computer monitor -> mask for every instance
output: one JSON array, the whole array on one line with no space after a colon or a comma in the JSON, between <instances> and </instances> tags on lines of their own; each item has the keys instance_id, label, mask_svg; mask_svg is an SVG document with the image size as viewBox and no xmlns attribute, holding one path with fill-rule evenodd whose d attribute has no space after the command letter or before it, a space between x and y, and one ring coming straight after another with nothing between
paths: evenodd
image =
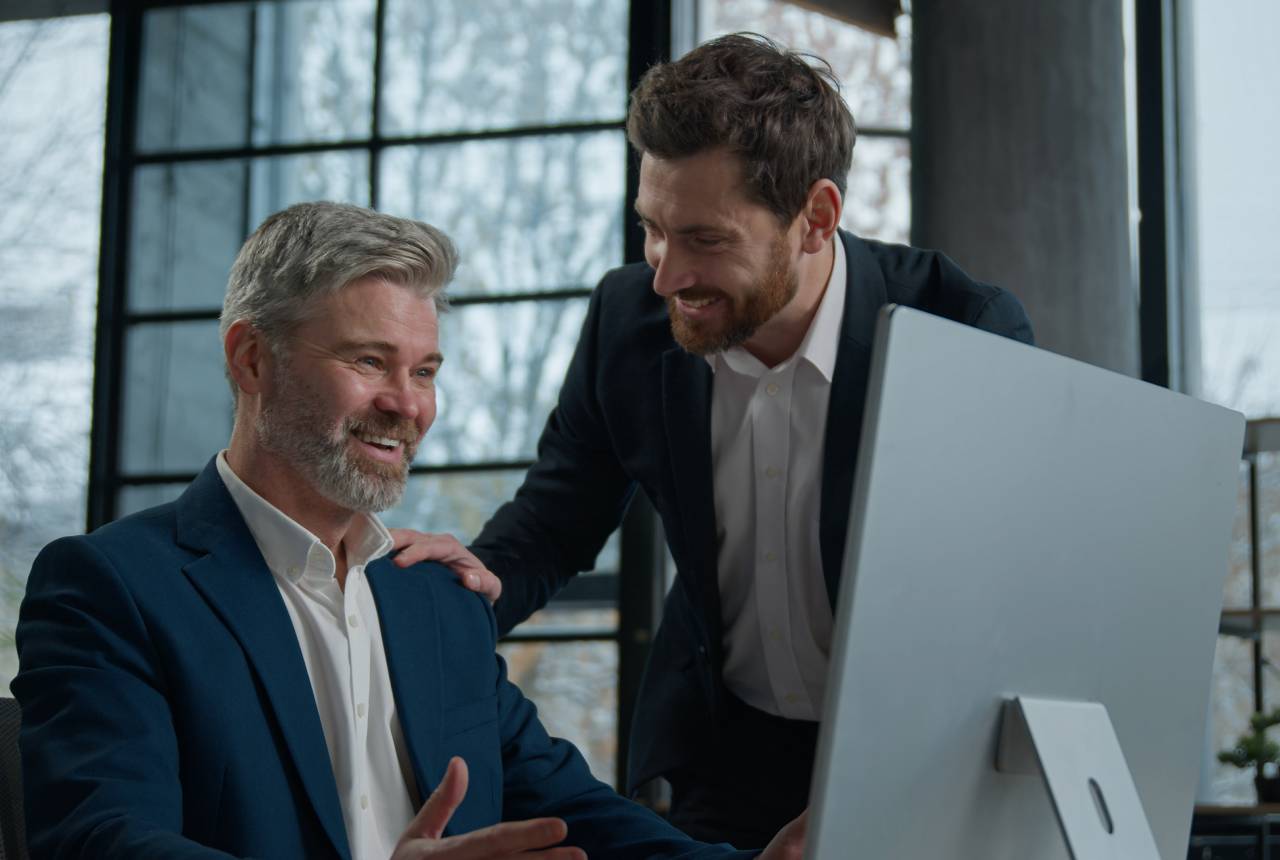
<instances>
[{"instance_id":1,"label":"computer monitor","mask_svg":"<svg viewBox=\"0 0 1280 860\"><path fill-rule=\"evenodd\" d=\"M1094 764L1111 762L1103 729L1068 717L1041 747L1070 782L1052 799L1040 768L1010 774L996 769L1007 702L1021 695L1032 702L1100 703L1109 721L1155 846L1164 860L1186 856L1245 423L1240 414L1044 351L905 308L888 306L881 314L871 369L811 804L807 857L898 860L1052 860L1071 857L1055 809L1079 816L1082 803L1099 834L1109 825L1132 838L1137 827L1118 781L1098 776L1102 800L1090 796ZM1076 860L1149 854L1123 854L1109 833L1089 846L1076 845Z\"/></svg>"}]
</instances>

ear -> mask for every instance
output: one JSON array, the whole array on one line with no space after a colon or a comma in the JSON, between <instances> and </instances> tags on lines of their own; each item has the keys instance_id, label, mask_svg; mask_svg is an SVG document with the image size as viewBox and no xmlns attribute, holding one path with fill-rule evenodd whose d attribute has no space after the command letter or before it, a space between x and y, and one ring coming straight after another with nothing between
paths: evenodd
<instances>
[{"instance_id":1,"label":"ear","mask_svg":"<svg viewBox=\"0 0 1280 860\"><path fill-rule=\"evenodd\" d=\"M231 377L243 394L256 395L262 391L271 357L271 351L262 334L245 320L237 320L229 328L224 338L224 357Z\"/></svg>"},{"instance_id":2,"label":"ear","mask_svg":"<svg viewBox=\"0 0 1280 860\"><path fill-rule=\"evenodd\" d=\"M801 239L801 248L804 252L812 254L821 251L835 232L839 224L842 211L842 198L837 186L830 179L820 179L811 186L800 214L803 233Z\"/></svg>"}]
</instances>

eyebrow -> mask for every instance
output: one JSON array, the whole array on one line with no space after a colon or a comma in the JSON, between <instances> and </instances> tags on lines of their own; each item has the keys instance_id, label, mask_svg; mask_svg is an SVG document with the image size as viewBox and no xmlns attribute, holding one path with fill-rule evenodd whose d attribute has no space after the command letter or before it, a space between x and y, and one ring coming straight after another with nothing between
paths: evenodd
<instances>
[{"instance_id":1,"label":"eyebrow","mask_svg":"<svg viewBox=\"0 0 1280 860\"><path fill-rule=\"evenodd\" d=\"M388 341L370 340L368 341L341 341L334 350L338 352L373 351L387 353L398 353L400 349ZM443 364L444 356L437 350L426 355L417 363L422 364Z\"/></svg>"},{"instance_id":2,"label":"eyebrow","mask_svg":"<svg viewBox=\"0 0 1280 860\"><path fill-rule=\"evenodd\" d=\"M728 227L711 224L691 224L679 228L674 232L679 235L689 235L697 233L712 233L727 236L735 235L734 231ZM647 224L657 224L641 211L638 202L632 205L636 215Z\"/></svg>"}]
</instances>

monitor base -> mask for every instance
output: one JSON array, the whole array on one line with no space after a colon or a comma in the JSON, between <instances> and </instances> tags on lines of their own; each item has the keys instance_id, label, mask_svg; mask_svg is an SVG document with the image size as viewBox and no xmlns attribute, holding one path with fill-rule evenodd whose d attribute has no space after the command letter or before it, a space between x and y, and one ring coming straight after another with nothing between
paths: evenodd
<instances>
[{"instance_id":1,"label":"monitor base","mask_svg":"<svg viewBox=\"0 0 1280 860\"><path fill-rule=\"evenodd\" d=\"M995 769L1008 774L1042 774L1069 852L1073 860L1160 860L1147 818L1105 706L1096 702L1060 701L1018 696L1004 702Z\"/></svg>"}]
</instances>

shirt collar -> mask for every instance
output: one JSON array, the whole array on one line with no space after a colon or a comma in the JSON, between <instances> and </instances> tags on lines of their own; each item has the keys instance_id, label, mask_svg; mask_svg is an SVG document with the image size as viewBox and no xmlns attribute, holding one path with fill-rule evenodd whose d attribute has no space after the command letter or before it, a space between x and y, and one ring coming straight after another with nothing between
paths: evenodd
<instances>
[{"instance_id":1,"label":"shirt collar","mask_svg":"<svg viewBox=\"0 0 1280 860\"><path fill-rule=\"evenodd\" d=\"M795 355L781 363L775 370L785 369L797 358L806 361L816 369L828 383L832 381L839 343L840 329L845 303L847 268L846 256L842 241L838 233L833 236L834 258L832 269L816 314ZM768 370L762 363L741 346L722 351L705 356L714 374L722 362L737 373L758 377Z\"/></svg>"},{"instance_id":2,"label":"shirt collar","mask_svg":"<svg viewBox=\"0 0 1280 860\"><path fill-rule=\"evenodd\" d=\"M228 491L249 528L268 566L274 574L296 582L305 576L309 579L327 580L335 577L336 561L330 550L314 535L250 488L229 466L225 450L216 457L216 467ZM374 515L362 513L355 517L345 539L348 567L362 566L390 551L393 546L392 538L383 524Z\"/></svg>"}]
</instances>

